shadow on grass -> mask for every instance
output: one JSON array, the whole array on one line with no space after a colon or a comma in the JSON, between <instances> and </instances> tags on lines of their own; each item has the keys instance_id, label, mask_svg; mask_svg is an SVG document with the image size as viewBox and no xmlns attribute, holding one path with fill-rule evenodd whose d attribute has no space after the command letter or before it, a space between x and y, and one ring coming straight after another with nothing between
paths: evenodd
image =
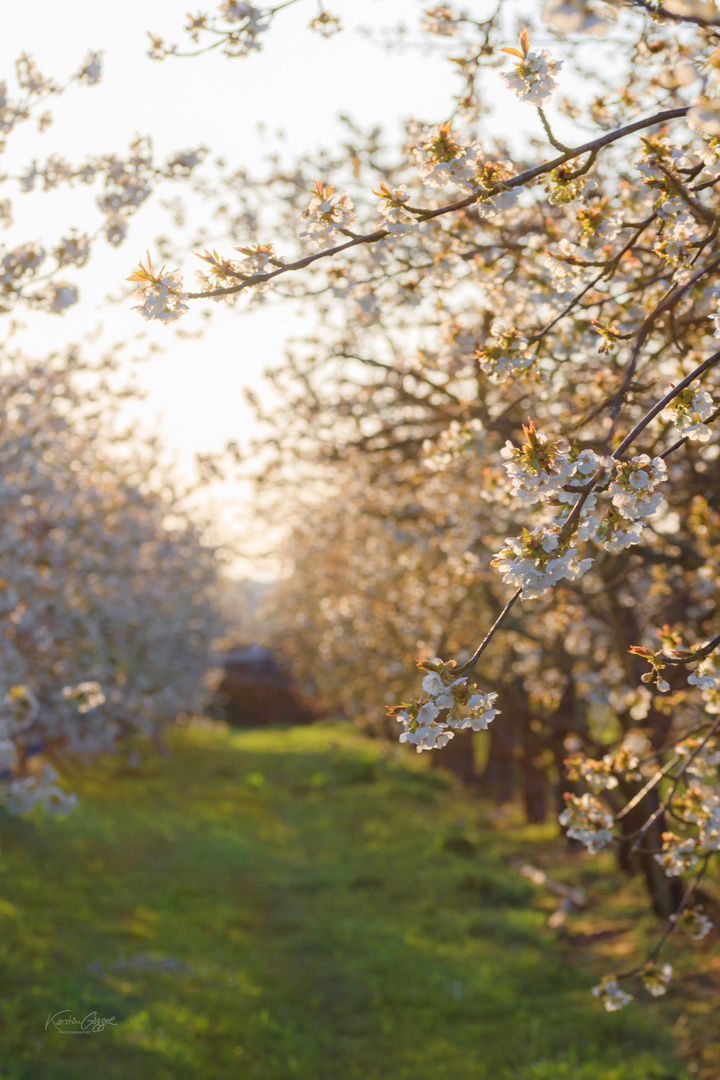
<instances>
[{"instance_id":1,"label":"shadow on grass","mask_svg":"<svg viewBox=\"0 0 720 1080\"><path fill-rule=\"evenodd\" d=\"M475 797L456 793L442 775L383 760L383 749L339 727L323 726L233 734L221 729L187 728L175 733L171 759L149 758L135 770L111 759L73 776L81 807L63 821L0 820L0 1003L4 1035L0 1080L221 1080L232 1078L334 1080L434 1080L476 1078L546 1080L680 1080L684 1075L651 1006L606 1016L588 993L594 974L574 967L547 937L532 889L497 857L503 837L478 824ZM116 1018L104 1031L64 1034L46 1018L64 1010L81 1022L89 1014Z\"/></svg>"}]
</instances>

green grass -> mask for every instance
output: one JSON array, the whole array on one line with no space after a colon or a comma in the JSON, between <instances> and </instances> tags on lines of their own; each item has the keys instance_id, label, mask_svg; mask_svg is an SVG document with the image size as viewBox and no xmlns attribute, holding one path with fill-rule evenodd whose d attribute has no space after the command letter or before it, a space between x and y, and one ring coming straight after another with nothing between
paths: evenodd
<instances>
[{"instance_id":1,"label":"green grass","mask_svg":"<svg viewBox=\"0 0 720 1080\"><path fill-rule=\"evenodd\" d=\"M221 727L189 727L173 733L171 758L149 757L135 770L111 758L73 777L81 806L65 820L0 819L0 1080L293 1080L482 1080L677 1080L706 1075L673 1056L683 1040L671 1028L682 1010L679 1001L638 1002L620 1014L605 1014L588 992L608 964L571 935L563 945L546 928L548 899L506 864L516 851L552 866L554 874L603 885L602 872L582 857L566 867L551 829L498 828L474 795L453 791L444 775L337 726L322 726L231 734ZM102 1032L73 1037L45 1027L47 1017L62 1009L81 1019L92 1011L117 1021ZM641 911L633 893L618 917Z\"/></svg>"}]
</instances>

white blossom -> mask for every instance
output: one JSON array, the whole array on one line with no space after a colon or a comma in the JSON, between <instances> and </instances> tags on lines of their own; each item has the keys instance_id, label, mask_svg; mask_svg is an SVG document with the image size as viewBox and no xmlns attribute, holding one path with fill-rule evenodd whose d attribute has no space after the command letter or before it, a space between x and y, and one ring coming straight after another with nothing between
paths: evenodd
<instances>
[{"instance_id":1,"label":"white blossom","mask_svg":"<svg viewBox=\"0 0 720 1080\"><path fill-rule=\"evenodd\" d=\"M307 223L304 229L299 234L299 238L309 238L316 247L322 247L334 239L339 231L348 229L357 221L352 201L346 192L334 197L335 187L326 187L317 180L310 205L302 212L302 217Z\"/></svg>"},{"instance_id":2,"label":"white blossom","mask_svg":"<svg viewBox=\"0 0 720 1080\"><path fill-rule=\"evenodd\" d=\"M622 990L615 979L606 977L598 985L594 987L592 992L595 997L599 998L608 1012L618 1011L630 1003L633 999L632 995L623 991Z\"/></svg>"},{"instance_id":3,"label":"white blossom","mask_svg":"<svg viewBox=\"0 0 720 1080\"><path fill-rule=\"evenodd\" d=\"M560 556L551 554L559 547L557 533L554 529L538 526L531 532L526 532L520 537L506 537L506 547L494 556L492 562L503 574L503 582L522 588L521 599L537 598L562 579L575 580L581 577L592 564L593 559L577 559L578 548L570 547Z\"/></svg>"},{"instance_id":4,"label":"white blossom","mask_svg":"<svg viewBox=\"0 0 720 1080\"><path fill-rule=\"evenodd\" d=\"M166 324L176 321L189 310L188 306L185 302L185 295L182 290L182 277L178 269L169 273L163 273L156 279L142 283L135 294L135 298L143 302L132 309L139 311L143 318L149 321L156 320Z\"/></svg>"},{"instance_id":5,"label":"white blossom","mask_svg":"<svg viewBox=\"0 0 720 1080\"><path fill-rule=\"evenodd\" d=\"M388 710L404 727L398 741L413 743L418 751L442 748L453 736L453 730L469 728L475 731L485 730L499 711L492 706L498 694L481 692L475 687L470 687L467 676L453 677L454 666L436 658L421 665L427 671L421 683L428 700L423 703L417 701L407 706Z\"/></svg>"},{"instance_id":6,"label":"white blossom","mask_svg":"<svg viewBox=\"0 0 720 1080\"><path fill-rule=\"evenodd\" d=\"M608 490L612 497L613 504L621 515L631 521L656 513L662 500L662 494L654 490L657 485L667 480L667 470L664 460L659 457L652 458L643 454L632 458L627 462L616 463L613 480Z\"/></svg>"},{"instance_id":7,"label":"white blossom","mask_svg":"<svg viewBox=\"0 0 720 1080\"><path fill-rule=\"evenodd\" d=\"M608 812L594 795L587 793L580 796L565 794L567 804L566 809L560 814L558 819L561 825L567 828L568 837L579 840L594 854L604 849L613 839L611 831L614 821L613 816Z\"/></svg>"},{"instance_id":8,"label":"white blossom","mask_svg":"<svg viewBox=\"0 0 720 1080\"><path fill-rule=\"evenodd\" d=\"M678 428L681 436L702 442L706 442L710 439L711 433L709 426L704 423L712 414L715 410L715 404L709 393L691 385L687 387L673 398L669 405L660 414L663 419L673 422ZM666 386L665 395L674 388L672 384Z\"/></svg>"},{"instance_id":9,"label":"white blossom","mask_svg":"<svg viewBox=\"0 0 720 1080\"><path fill-rule=\"evenodd\" d=\"M479 142L467 147L456 142L451 133L451 121L447 121L415 146L414 153L420 175L430 186L440 188L450 184L473 193L476 193L477 185L474 181L479 169L482 151Z\"/></svg>"},{"instance_id":10,"label":"white blossom","mask_svg":"<svg viewBox=\"0 0 720 1080\"><path fill-rule=\"evenodd\" d=\"M555 61L548 51L544 49L538 52L529 51L516 63L513 72L501 73L501 77L508 87L513 90L521 100L537 105L543 105L549 101L557 85L553 76L562 66L562 61Z\"/></svg>"}]
</instances>

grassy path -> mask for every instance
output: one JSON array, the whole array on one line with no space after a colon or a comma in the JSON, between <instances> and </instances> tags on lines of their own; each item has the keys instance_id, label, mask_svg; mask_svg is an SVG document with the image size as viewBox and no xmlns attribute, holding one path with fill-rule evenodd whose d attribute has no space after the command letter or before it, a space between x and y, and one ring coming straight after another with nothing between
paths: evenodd
<instances>
[{"instance_id":1,"label":"grassy path","mask_svg":"<svg viewBox=\"0 0 720 1080\"><path fill-rule=\"evenodd\" d=\"M686 1080L704 1073L686 1072L674 1057L670 1024L662 1016L677 1018L679 1003L637 1004L620 1014L604 1014L588 993L598 969L560 947L546 931L542 896L504 863L514 850L529 851L527 831L492 829L474 797L450 790L440 775L382 759L380 748L338 727L230 734L221 729L187 728L173 735L173 755L129 770L113 759L76 777L80 808L64 821L0 819L0 1080L396 1080ZM62 1010L81 1020L92 1011L117 1021L102 1032L71 1036L45 1026L47 1017Z\"/></svg>"}]
</instances>

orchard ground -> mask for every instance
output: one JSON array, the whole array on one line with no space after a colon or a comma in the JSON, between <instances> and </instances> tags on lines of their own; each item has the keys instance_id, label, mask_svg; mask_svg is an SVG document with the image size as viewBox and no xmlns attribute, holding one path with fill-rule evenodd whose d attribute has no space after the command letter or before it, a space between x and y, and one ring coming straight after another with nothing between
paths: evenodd
<instances>
[{"instance_id":1,"label":"orchard ground","mask_svg":"<svg viewBox=\"0 0 720 1080\"><path fill-rule=\"evenodd\" d=\"M212 722L175 729L168 758L145 749L137 767L113 758L73 773L80 808L64 820L0 818L0 1010L3 1033L0 1080L128 1080L226 1080L231 1077L265 1080L441 1080L491 1077L495 1080L715 1080L720 1074L720 1042L715 1033L720 991L720 963L712 941L684 951L666 999L640 998L620 1013L605 1014L589 991L602 974L627 966L640 937L658 932L639 889L614 872L611 859L569 853L553 827L526 827L510 811L501 818L474 793L454 789L445 773L428 769L428 760L366 739L340 724L237 733ZM562 881L583 886L590 900L589 915L573 915L560 936L546 927L558 899L532 885L508 864L512 855L521 855ZM71 1036L48 1017L83 1019L91 1014L115 1020L100 1031Z\"/></svg>"}]
</instances>

